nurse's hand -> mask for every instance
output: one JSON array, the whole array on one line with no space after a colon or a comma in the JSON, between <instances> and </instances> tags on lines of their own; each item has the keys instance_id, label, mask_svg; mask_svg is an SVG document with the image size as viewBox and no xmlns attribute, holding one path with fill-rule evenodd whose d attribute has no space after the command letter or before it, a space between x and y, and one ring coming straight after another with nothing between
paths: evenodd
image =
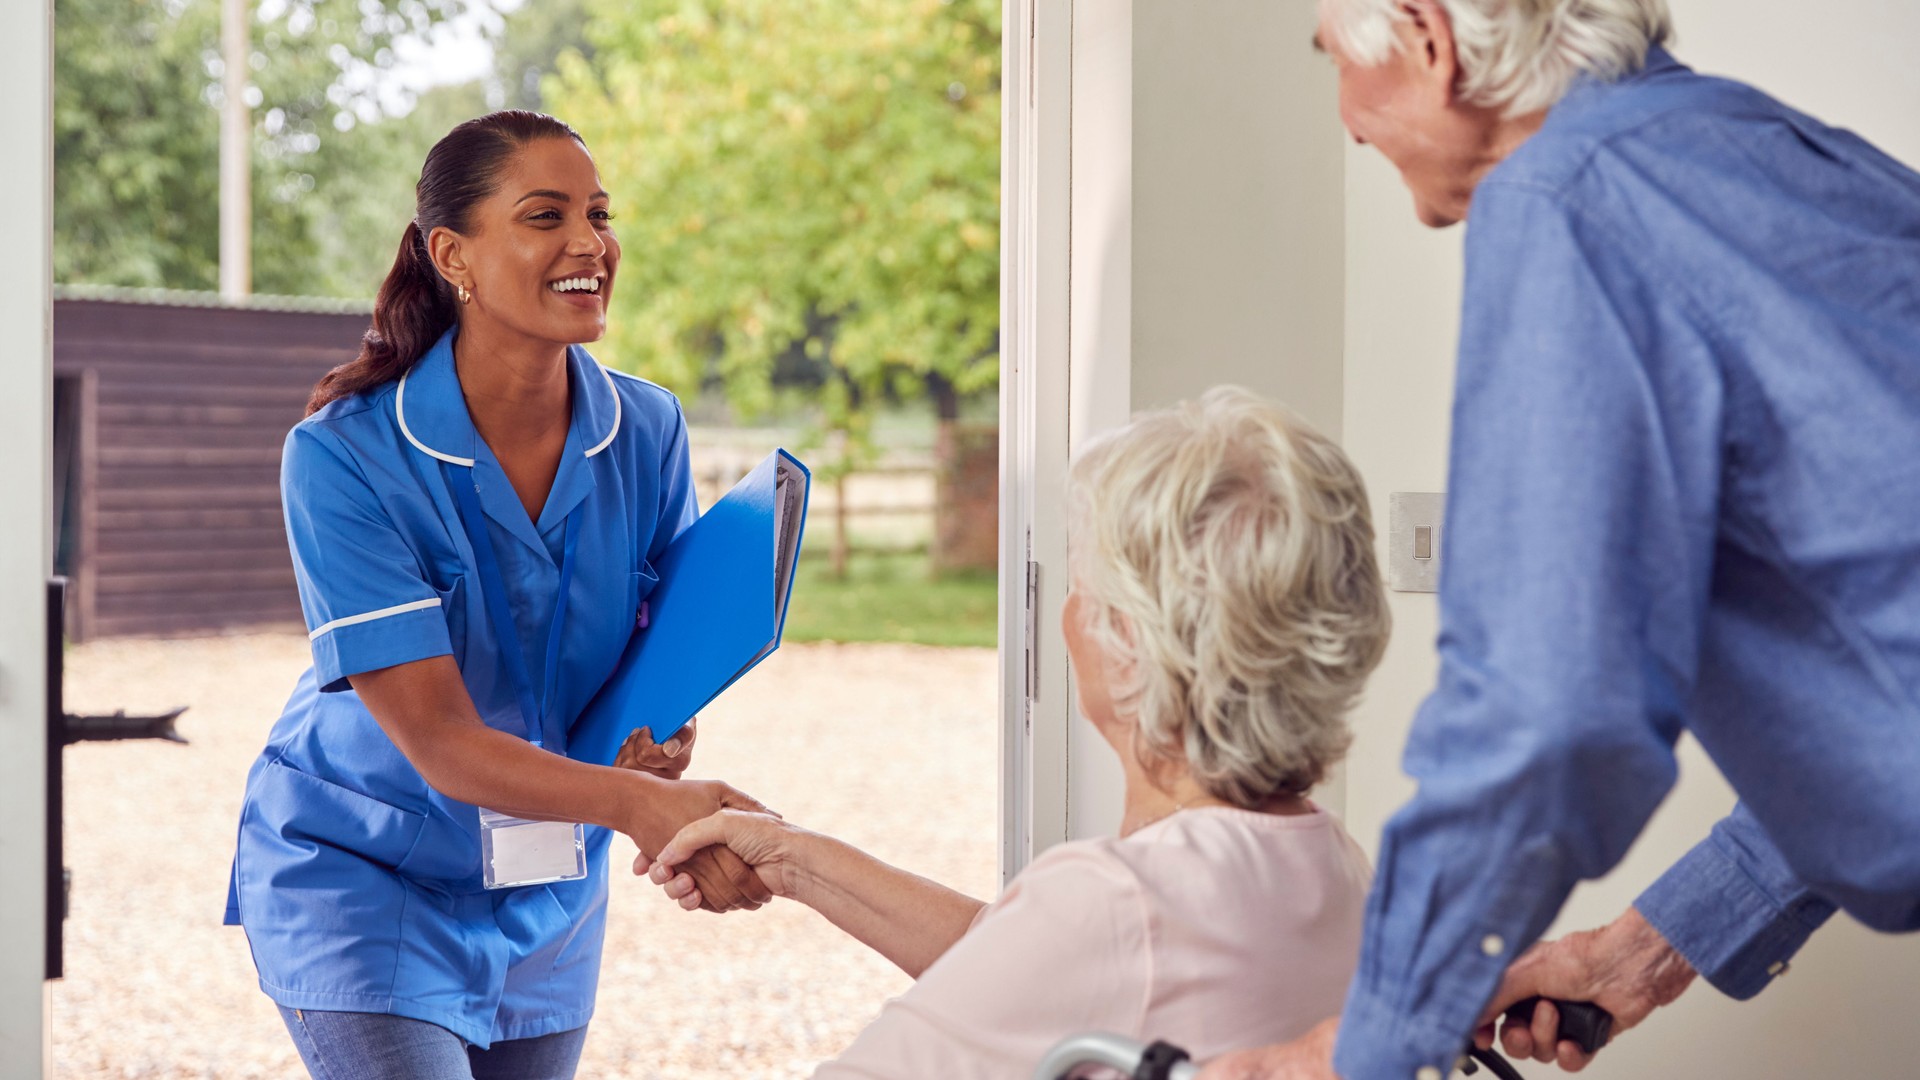
<instances>
[{"instance_id":1,"label":"nurse's hand","mask_svg":"<svg viewBox=\"0 0 1920 1080\"><path fill-rule=\"evenodd\" d=\"M663 744L655 744L650 729L643 727L635 729L620 748L613 763L615 767L647 772L664 779L678 780L690 766L692 749L697 737L697 717L688 722Z\"/></svg>"},{"instance_id":2,"label":"nurse's hand","mask_svg":"<svg viewBox=\"0 0 1920 1080\"><path fill-rule=\"evenodd\" d=\"M763 804L722 782L706 780L661 780L644 773L634 778L645 781L631 807L629 828L622 829L635 841L644 857L663 850L685 824L727 808L772 814ZM752 910L771 900L773 893L739 856L724 848L712 848L689 861L685 869L699 884L705 909L718 912L740 909Z\"/></svg>"},{"instance_id":3,"label":"nurse's hand","mask_svg":"<svg viewBox=\"0 0 1920 1080\"><path fill-rule=\"evenodd\" d=\"M772 815L729 809L685 826L655 858L649 861L644 854L634 862L634 873L646 875L684 908L692 910L703 905L704 893L686 868L703 851L725 850L737 854L777 896L792 898L799 874L798 857L807 838L813 835Z\"/></svg>"}]
</instances>

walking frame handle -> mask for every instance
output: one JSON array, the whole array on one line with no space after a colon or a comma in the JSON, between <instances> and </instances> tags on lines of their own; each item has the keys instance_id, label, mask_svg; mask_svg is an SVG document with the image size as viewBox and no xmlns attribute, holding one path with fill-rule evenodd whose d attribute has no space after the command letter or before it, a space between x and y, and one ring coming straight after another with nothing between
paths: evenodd
<instances>
[{"instance_id":1,"label":"walking frame handle","mask_svg":"<svg viewBox=\"0 0 1920 1080\"><path fill-rule=\"evenodd\" d=\"M1552 1000L1559 1014L1558 1038L1575 1042L1585 1054L1590 1056L1598 1052L1610 1039L1614 1017L1606 1010L1592 1003ZM1536 1008L1543 998L1534 997L1517 1002L1506 1011L1507 1019L1524 1025L1530 1024Z\"/></svg>"},{"instance_id":2,"label":"walking frame handle","mask_svg":"<svg viewBox=\"0 0 1920 1080\"><path fill-rule=\"evenodd\" d=\"M1194 1080L1200 1071L1186 1052L1164 1042L1156 1042L1150 1045L1112 1034L1091 1033L1065 1038L1050 1051L1034 1074L1035 1080L1062 1080L1078 1067L1085 1065L1100 1065L1118 1070L1133 1080Z\"/></svg>"}]
</instances>

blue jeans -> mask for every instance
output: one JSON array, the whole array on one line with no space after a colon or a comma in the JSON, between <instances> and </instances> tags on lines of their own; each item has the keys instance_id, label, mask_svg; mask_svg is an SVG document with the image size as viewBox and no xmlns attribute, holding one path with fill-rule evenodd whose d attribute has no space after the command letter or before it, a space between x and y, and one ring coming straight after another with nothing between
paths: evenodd
<instances>
[{"instance_id":1,"label":"blue jeans","mask_svg":"<svg viewBox=\"0 0 1920 1080\"><path fill-rule=\"evenodd\" d=\"M423 1021L387 1014L280 1009L280 1013L313 1080L572 1080L586 1036L586 1027L533 1038L498 1042L484 1050L473 1047L446 1029Z\"/></svg>"}]
</instances>

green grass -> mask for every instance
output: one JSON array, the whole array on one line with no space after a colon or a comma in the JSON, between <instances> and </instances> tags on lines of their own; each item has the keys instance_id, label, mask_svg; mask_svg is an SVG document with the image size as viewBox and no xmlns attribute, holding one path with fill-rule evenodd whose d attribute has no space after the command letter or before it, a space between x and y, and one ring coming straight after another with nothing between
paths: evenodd
<instances>
[{"instance_id":1,"label":"green grass","mask_svg":"<svg viewBox=\"0 0 1920 1080\"><path fill-rule=\"evenodd\" d=\"M997 642L996 580L991 573L954 574L932 579L924 554L856 554L851 558L846 581L833 580L825 557L810 557L800 561L783 636L786 641L903 642L941 646L993 647Z\"/></svg>"}]
</instances>

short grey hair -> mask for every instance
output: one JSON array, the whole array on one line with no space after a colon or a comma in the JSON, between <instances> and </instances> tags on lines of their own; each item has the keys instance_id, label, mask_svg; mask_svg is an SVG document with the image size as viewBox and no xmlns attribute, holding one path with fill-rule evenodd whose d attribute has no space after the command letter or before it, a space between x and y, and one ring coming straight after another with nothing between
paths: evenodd
<instances>
[{"instance_id":1,"label":"short grey hair","mask_svg":"<svg viewBox=\"0 0 1920 1080\"><path fill-rule=\"evenodd\" d=\"M1449 15L1460 69L1458 88L1464 101L1516 116L1552 107L1582 73L1609 80L1641 69L1649 49L1672 38L1672 22L1666 0L1435 0ZM1321 18L1343 53L1362 66L1371 67L1387 60L1399 46L1393 25L1406 17L1400 0L1320 0Z\"/></svg>"},{"instance_id":2,"label":"short grey hair","mask_svg":"<svg viewBox=\"0 0 1920 1080\"><path fill-rule=\"evenodd\" d=\"M1340 448L1287 410L1239 388L1220 388L1174 408L1146 413L1095 440L1075 457L1069 480L1070 565L1085 630L1103 652L1117 713L1136 727L1135 753L1142 762L1183 762L1210 795L1250 809L1280 794L1302 794L1320 782L1351 744L1345 717L1385 649L1391 621L1376 560L1367 494L1361 476Z\"/></svg>"}]
</instances>

